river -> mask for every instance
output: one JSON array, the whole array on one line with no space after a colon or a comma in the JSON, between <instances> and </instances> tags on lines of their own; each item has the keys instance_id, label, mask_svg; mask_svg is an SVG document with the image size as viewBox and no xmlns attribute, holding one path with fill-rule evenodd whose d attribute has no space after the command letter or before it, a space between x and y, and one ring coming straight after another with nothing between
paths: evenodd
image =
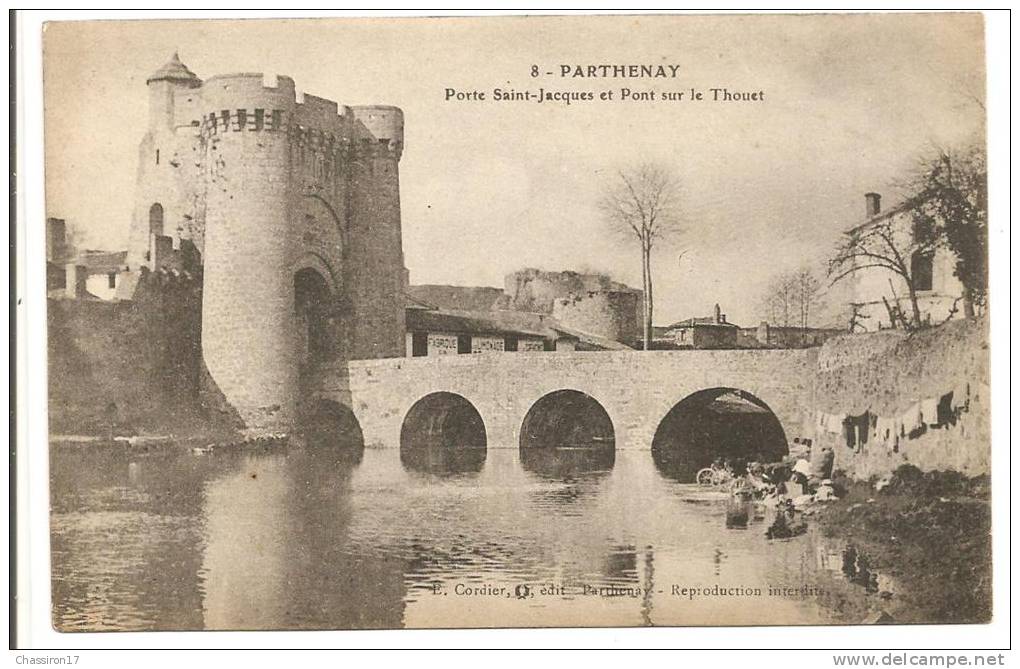
<instances>
[{"instance_id":1,"label":"river","mask_svg":"<svg viewBox=\"0 0 1020 669\"><path fill-rule=\"evenodd\" d=\"M111 447L54 445L50 454L53 621L58 630L326 629L509 626L788 624L859 623L861 612L874 607L878 595L851 583L843 573L843 548L812 531L788 540L766 540L767 519L751 514L746 527L727 527L727 500L680 482L657 467L648 451L623 451L594 463L578 452L556 451L522 461L518 449L496 448L448 457L401 458L400 449L366 449L354 458L296 447L199 455L179 447L134 451Z\"/></svg>"}]
</instances>

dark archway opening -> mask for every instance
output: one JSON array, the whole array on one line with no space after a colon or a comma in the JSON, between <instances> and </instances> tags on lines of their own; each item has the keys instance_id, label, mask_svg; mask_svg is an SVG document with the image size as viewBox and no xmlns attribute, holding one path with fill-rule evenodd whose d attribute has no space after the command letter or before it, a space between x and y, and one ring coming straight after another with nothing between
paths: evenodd
<instances>
[{"instance_id":1,"label":"dark archway opening","mask_svg":"<svg viewBox=\"0 0 1020 669\"><path fill-rule=\"evenodd\" d=\"M344 459L360 461L364 447L363 433L358 419L349 407L329 400L319 400L307 415L303 433L306 442L312 451L333 453L344 456Z\"/></svg>"},{"instance_id":2,"label":"dark archway opening","mask_svg":"<svg viewBox=\"0 0 1020 669\"><path fill-rule=\"evenodd\" d=\"M468 400L457 394L446 392L437 392L426 396L417 401L408 412L401 427L400 444L401 463L409 470L438 475L450 475L480 472L485 463L487 442L485 425L479 413Z\"/></svg>"},{"instance_id":3,"label":"dark archway opening","mask_svg":"<svg viewBox=\"0 0 1020 669\"><path fill-rule=\"evenodd\" d=\"M719 459L729 462L736 472L742 473L749 461L770 462L779 460L789 452L784 431L778 419L765 403L747 392L732 388L715 388L694 393L675 405L658 426L652 442L652 454L656 467L663 476L684 483L693 482L697 471Z\"/></svg>"},{"instance_id":4,"label":"dark archway opening","mask_svg":"<svg viewBox=\"0 0 1020 669\"><path fill-rule=\"evenodd\" d=\"M298 321L299 349L303 361L307 362L324 360L329 358L333 348L331 329L331 310L332 294L324 277L314 269L306 268L297 272L294 276L295 309Z\"/></svg>"},{"instance_id":5,"label":"dark archway opening","mask_svg":"<svg viewBox=\"0 0 1020 669\"><path fill-rule=\"evenodd\" d=\"M610 471L615 463L615 431L609 415L599 402L584 393L574 390L559 390L543 396L529 410L522 424L520 436L520 456L523 469L547 478L566 480Z\"/></svg>"}]
</instances>

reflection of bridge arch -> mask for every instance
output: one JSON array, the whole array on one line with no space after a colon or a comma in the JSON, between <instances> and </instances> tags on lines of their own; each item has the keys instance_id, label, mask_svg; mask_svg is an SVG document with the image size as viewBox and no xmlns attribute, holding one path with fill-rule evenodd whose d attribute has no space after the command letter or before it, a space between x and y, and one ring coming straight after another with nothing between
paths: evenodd
<instances>
[{"instance_id":1,"label":"reflection of bridge arch","mask_svg":"<svg viewBox=\"0 0 1020 669\"><path fill-rule=\"evenodd\" d=\"M746 391L730 387L717 387L700 390L690 394L674 404L658 423L651 444L652 455L658 469L665 476L683 482L693 481L695 472L719 458L732 461L739 470L743 461L775 461L788 453L787 439L780 421L768 405L756 396Z\"/></svg>"}]
</instances>

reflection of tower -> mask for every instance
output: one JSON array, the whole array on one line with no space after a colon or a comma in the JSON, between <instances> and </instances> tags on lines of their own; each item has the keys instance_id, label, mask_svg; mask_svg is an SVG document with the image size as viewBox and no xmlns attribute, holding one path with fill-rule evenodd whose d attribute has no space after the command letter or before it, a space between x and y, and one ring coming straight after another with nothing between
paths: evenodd
<instances>
[{"instance_id":1,"label":"reflection of tower","mask_svg":"<svg viewBox=\"0 0 1020 669\"><path fill-rule=\"evenodd\" d=\"M402 356L404 351L404 292L406 277L402 254L398 166L403 144L403 115L395 106L346 107L311 95L297 95L293 79L249 73L218 75L202 81L175 56L148 79L150 98L149 128L141 143L136 202L129 258L132 269L203 272L202 351L208 374L205 397L236 416L248 432L287 432L294 424L302 365L325 360ZM294 293L315 294L315 305L300 301Z\"/></svg>"},{"instance_id":2,"label":"reflection of tower","mask_svg":"<svg viewBox=\"0 0 1020 669\"><path fill-rule=\"evenodd\" d=\"M352 529L358 520L351 502L350 478L355 464L337 460L332 452L295 450L286 456L245 457L240 470L210 482L205 491L205 544L202 563L204 624L206 629L337 629L392 628L401 626L406 596L404 561L377 544L359 545ZM379 528L366 520L376 532Z\"/></svg>"}]
</instances>

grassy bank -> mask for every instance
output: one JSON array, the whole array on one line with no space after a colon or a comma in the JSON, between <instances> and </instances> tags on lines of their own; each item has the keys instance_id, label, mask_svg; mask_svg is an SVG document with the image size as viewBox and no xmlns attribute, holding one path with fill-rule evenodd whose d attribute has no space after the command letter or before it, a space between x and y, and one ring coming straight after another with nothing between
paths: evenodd
<instances>
[{"instance_id":1,"label":"grassy bank","mask_svg":"<svg viewBox=\"0 0 1020 669\"><path fill-rule=\"evenodd\" d=\"M990 488L987 475L969 479L956 472L923 472L910 465L903 465L885 480L865 482L840 481L848 492L839 501L829 505L817 517L824 534L844 540L866 556L870 567L893 578L899 586L889 610L897 623L982 623L991 620L992 596L992 574Z\"/></svg>"}]
</instances>

